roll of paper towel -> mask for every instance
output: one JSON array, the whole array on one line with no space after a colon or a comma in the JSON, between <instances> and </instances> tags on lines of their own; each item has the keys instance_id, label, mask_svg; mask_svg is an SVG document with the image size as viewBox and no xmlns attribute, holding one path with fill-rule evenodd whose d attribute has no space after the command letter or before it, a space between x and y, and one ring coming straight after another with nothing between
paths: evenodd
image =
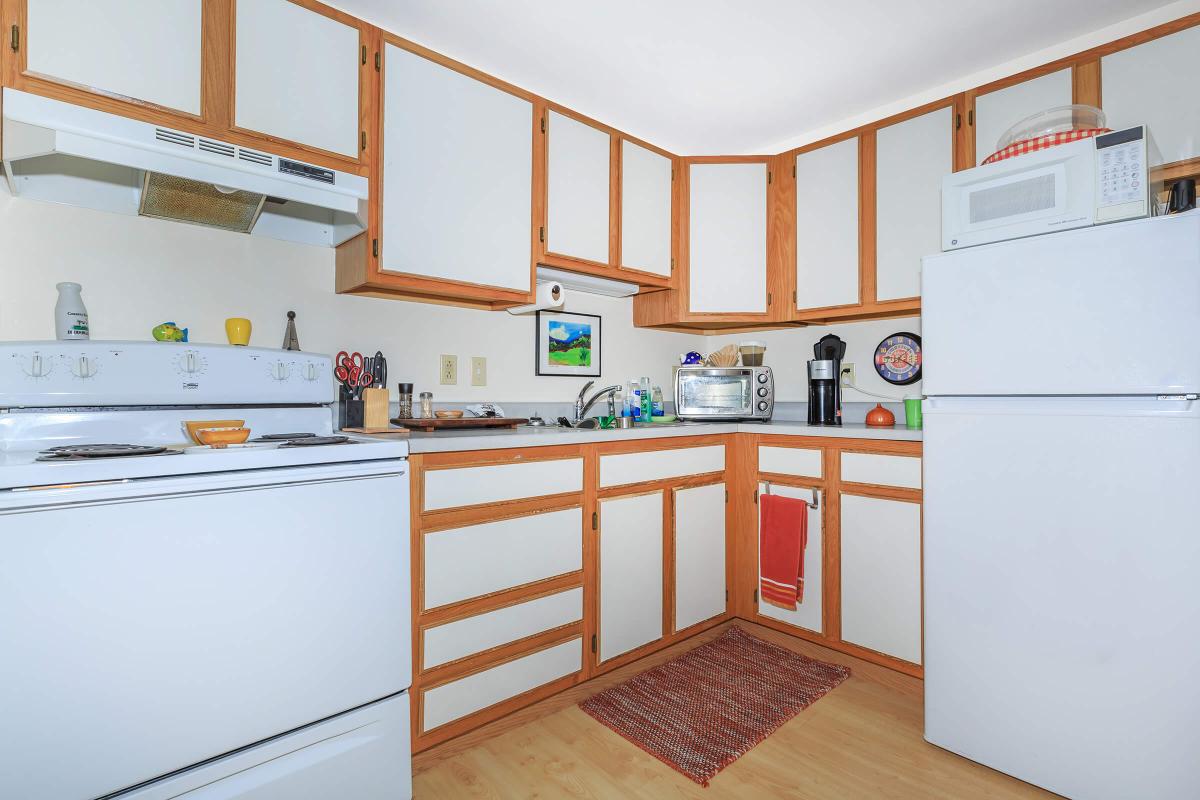
<instances>
[{"instance_id":1,"label":"roll of paper towel","mask_svg":"<svg viewBox=\"0 0 1200 800\"><path fill-rule=\"evenodd\" d=\"M537 283L535 294L535 302L531 304L507 309L512 314L524 314L542 310L557 309L563 306L565 299L565 291L561 283L554 281L547 281Z\"/></svg>"}]
</instances>

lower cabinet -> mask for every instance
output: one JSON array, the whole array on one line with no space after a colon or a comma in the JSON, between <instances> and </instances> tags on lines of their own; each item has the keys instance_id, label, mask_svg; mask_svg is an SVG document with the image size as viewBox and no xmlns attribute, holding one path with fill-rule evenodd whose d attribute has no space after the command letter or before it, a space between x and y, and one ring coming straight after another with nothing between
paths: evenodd
<instances>
[{"instance_id":1,"label":"lower cabinet","mask_svg":"<svg viewBox=\"0 0 1200 800\"><path fill-rule=\"evenodd\" d=\"M913 663L921 664L922 646L921 575L921 505L911 502L842 493L841 498L841 639Z\"/></svg>"},{"instance_id":2,"label":"lower cabinet","mask_svg":"<svg viewBox=\"0 0 1200 800\"><path fill-rule=\"evenodd\" d=\"M674 489L674 516L673 535L674 563L674 618L673 631L677 632L720 615L726 611L727 598L726 561L726 484L722 482L704 486Z\"/></svg>"},{"instance_id":3,"label":"lower cabinet","mask_svg":"<svg viewBox=\"0 0 1200 800\"><path fill-rule=\"evenodd\" d=\"M823 632L823 575L824 541L820 489L799 487L759 482L759 498L768 492L785 497L800 499L810 503L807 515L807 543L803 554L804 566L804 597L795 610L784 609L764 602L756 592L757 614L819 634ZM757 535L760 529L758 522L760 518L756 507L754 529ZM761 560L755 575L761 579Z\"/></svg>"},{"instance_id":4,"label":"lower cabinet","mask_svg":"<svg viewBox=\"0 0 1200 800\"><path fill-rule=\"evenodd\" d=\"M664 492L659 490L650 493L606 499L599 502L599 576L598 661L604 662L663 637L663 600L664 574L663 570Z\"/></svg>"}]
</instances>

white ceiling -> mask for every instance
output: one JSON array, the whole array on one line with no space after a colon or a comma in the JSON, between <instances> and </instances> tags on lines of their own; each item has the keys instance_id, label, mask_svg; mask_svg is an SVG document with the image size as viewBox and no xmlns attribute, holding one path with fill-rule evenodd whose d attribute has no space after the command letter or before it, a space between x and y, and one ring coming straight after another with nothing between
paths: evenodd
<instances>
[{"instance_id":1,"label":"white ceiling","mask_svg":"<svg viewBox=\"0 0 1200 800\"><path fill-rule=\"evenodd\" d=\"M679 154L729 154L757 152L850 117L1166 5L1164 0L867 0L835 2L808 0L355 0L333 0L337 5L358 17Z\"/></svg>"}]
</instances>

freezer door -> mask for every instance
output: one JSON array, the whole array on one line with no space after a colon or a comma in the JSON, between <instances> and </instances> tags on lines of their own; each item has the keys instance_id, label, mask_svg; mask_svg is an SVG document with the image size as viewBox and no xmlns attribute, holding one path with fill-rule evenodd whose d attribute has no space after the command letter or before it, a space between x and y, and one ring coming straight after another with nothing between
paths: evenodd
<instances>
[{"instance_id":1,"label":"freezer door","mask_svg":"<svg viewBox=\"0 0 1200 800\"><path fill-rule=\"evenodd\" d=\"M1200 211L1186 214L1091 227L926 257L923 263L923 387L925 395L1126 395L1200 392L1200 242Z\"/></svg>"},{"instance_id":2,"label":"freezer door","mask_svg":"<svg viewBox=\"0 0 1200 800\"><path fill-rule=\"evenodd\" d=\"M937 399L926 401L924 443L925 737L932 743L1065 796L1091 799L1195 797L1200 783L1200 681L1200 641L1195 632L1200 613L1200 539L1196 505L1200 458L1200 402L1131 399Z\"/></svg>"}]
</instances>

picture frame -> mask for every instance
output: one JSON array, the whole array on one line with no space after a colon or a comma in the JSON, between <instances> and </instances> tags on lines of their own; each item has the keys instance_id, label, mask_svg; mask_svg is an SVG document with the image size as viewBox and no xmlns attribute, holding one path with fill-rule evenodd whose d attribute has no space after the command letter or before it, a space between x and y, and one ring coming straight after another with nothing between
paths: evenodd
<instances>
[{"instance_id":1,"label":"picture frame","mask_svg":"<svg viewBox=\"0 0 1200 800\"><path fill-rule=\"evenodd\" d=\"M537 311L536 318L535 358L535 374L541 376L595 377L601 376L602 341L601 317L597 315L580 314L552 311Z\"/></svg>"}]
</instances>

